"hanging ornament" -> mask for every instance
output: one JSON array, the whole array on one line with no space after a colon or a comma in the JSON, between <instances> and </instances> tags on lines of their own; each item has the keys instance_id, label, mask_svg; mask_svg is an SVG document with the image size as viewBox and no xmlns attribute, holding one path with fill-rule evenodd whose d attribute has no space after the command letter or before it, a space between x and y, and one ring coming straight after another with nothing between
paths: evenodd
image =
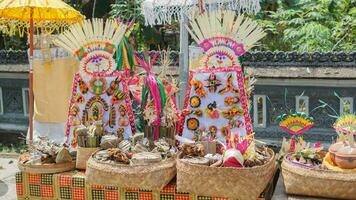
<instances>
[{"instance_id":1,"label":"hanging ornament","mask_svg":"<svg viewBox=\"0 0 356 200\"><path fill-rule=\"evenodd\" d=\"M127 118L126 113L127 112L126 107L122 104L120 104L118 105L119 117L120 115L119 120L119 125L124 127L129 125L129 122Z\"/></svg>"},{"instance_id":2,"label":"hanging ornament","mask_svg":"<svg viewBox=\"0 0 356 200\"><path fill-rule=\"evenodd\" d=\"M107 111L108 111L109 107L105 100L99 96L93 96L87 103L85 107L86 110L89 110L93 105L97 103L101 104L104 110Z\"/></svg>"},{"instance_id":3,"label":"hanging ornament","mask_svg":"<svg viewBox=\"0 0 356 200\"><path fill-rule=\"evenodd\" d=\"M229 127L232 128L239 128L243 127L244 124L245 123L239 120L235 120L234 118L230 118L229 121Z\"/></svg>"},{"instance_id":4,"label":"hanging ornament","mask_svg":"<svg viewBox=\"0 0 356 200\"><path fill-rule=\"evenodd\" d=\"M195 93L200 97L203 98L207 97L206 96L206 92L201 81L197 80L193 80L192 79L191 84L194 88Z\"/></svg>"},{"instance_id":5,"label":"hanging ornament","mask_svg":"<svg viewBox=\"0 0 356 200\"><path fill-rule=\"evenodd\" d=\"M238 96L234 96L236 97L225 97L224 100L224 105L227 106L231 106L236 105L240 102Z\"/></svg>"},{"instance_id":6,"label":"hanging ornament","mask_svg":"<svg viewBox=\"0 0 356 200\"><path fill-rule=\"evenodd\" d=\"M189 118L187 121L187 128L190 130L194 131L198 129L199 127L199 120L195 118Z\"/></svg>"},{"instance_id":7,"label":"hanging ornament","mask_svg":"<svg viewBox=\"0 0 356 200\"><path fill-rule=\"evenodd\" d=\"M124 137L123 136L124 132L124 128L118 128L117 131L118 142L121 143L119 142L123 141Z\"/></svg>"},{"instance_id":8,"label":"hanging ornament","mask_svg":"<svg viewBox=\"0 0 356 200\"><path fill-rule=\"evenodd\" d=\"M88 120L89 120L88 111L87 110L83 110L82 119L82 124L86 126L87 126Z\"/></svg>"},{"instance_id":9,"label":"hanging ornament","mask_svg":"<svg viewBox=\"0 0 356 200\"><path fill-rule=\"evenodd\" d=\"M210 126L209 129L210 139L215 139L216 137L217 132L218 130L216 126L214 125Z\"/></svg>"},{"instance_id":10,"label":"hanging ornament","mask_svg":"<svg viewBox=\"0 0 356 200\"><path fill-rule=\"evenodd\" d=\"M104 93L105 93L106 89L106 85L107 85L106 79L102 77L98 78L97 77L93 77L90 81L90 85L91 93L95 94L96 95L100 95Z\"/></svg>"},{"instance_id":11,"label":"hanging ornament","mask_svg":"<svg viewBox=\"0 0 356 200\"><path fill-rule=\"evenodd\" d=\"M200 98L197 96L192 96L190 99L190 105L192 108L196 108L200 106L201 102Z\"/></svg>"},{"instance_id":12,"label":"hanging ornament","mask_svg":"<svg viewBox=\"0 0 356 200\"><path fill-rule=\"evenodd\" d=\"M240 108L236 107L234 107L223 111L222 113L224 118L227 119L233 118L238 116L242 116L244 114L244 110Z\"/></svg>"},{"instance_id":13,"label":"hanging ornament","mask_svg":"<svg viewBox=\"0 0 356 200\"><path fill-rule=\"evenodd\" d=\"M228 136L230 128L227 126L222 126L220 130L222 135L226 138Z\"/></svg>"},{"instance_id":14,"label":"hanging ornament","mask_svg":"<svg viewBox=\"0 0 356 200\"><path fill-rule=\"evenodd\" d=\"M211 73L209 77L206 81L205 87L207 87L211 93L215 93L217 89L217 87L221 85L221 81L217 79L216 75L214 74L216 73Z\"/></svg>"},{"instance_id":15,"label":"hanging ornament","mask_svg":"<svg viewBox=\"0 0 356 200\"><path fill-rule=\"evenodd\" d=\"M115 126L116 117L116 113L115 106L111 105L110 107L109 120L109 127L112 128Z\"/></svg>"},{"instance_id":16,"label":"hanging ornament","mask_svg":"<svg viewBox=\"0 0 356 200\"><path fill-rule=\"evenodd\" d=\"M78 93L77 93L74 97L75 102L79 104L83 104L85 101L84 96Z\"/></svg>"},{"instance_id":17,"label":"hanging ornament","mask_svg":"<svg viewBox=\"0 0 356 200\"><path fill-rule=\"evenodd\" d=\"M88 88L86 84L83 80L79 80L79 87L82 94L86 94L88 92Z\"/></svg>"},{"instance_id":18,"label":"hanging ornament","mask_svg":"<svg viewBox=\"0 0 356 200\"><path fill-rule=\"evenodd\" d=\"M69 121L70 125L75 126L80 125L79 112L80 110L78 105L74 104L70 107Z\"/></svg>"},{"instance_id":19,"label":"hanging ornament","mask_svg":"<svg viewBox=\"0 0 356 200\"><path fill-rule=\"evenodd\" d=\"M114 93L115 94L111 97L110 102L113 104L115 104L119 101L123 100L123 99L125 95L125 94L124 92L120 90L116 90Z\"/></svg>"},{"instance_id":20,"label":"hanging ornament","mask_svg":"<svg viewBox=\"0 0 356 200\"><path fill-rule=\"evenodd\" d=\"M207 116L213 119L218 119L219 117L219 113L217 109L217 104L215 100L213 103L208 104L208 105L205 110Z\"/></svg>"},{"instance_id":21,"label":"hanging ornament","mask_svg":"<svg viewBox=\"0 0 356 200\"><path fill-rule=\"evenodd\" d=\"M239 93L239 89L234 87L233 84L233 78L232 74L229 74L227 80L226 86L220 90L219 91L218 93L221 95L222 95L228 92L231 92L236 95Z\"/></svg>"},{"instance_id":22,"label":"hanging ornament","mask_svg":"<svg viewBox=\"0 0 356 200\"><path fill-rule=\"evenodd\" d=\"M115 80L111 81L109 89L108 88L106 92L108 96L110 96L114 94L119 88L119 85L121 81L121 77L117 77Z\"/></svg>"},{"instance_id":23,"label":"hanging ornament","mask_svg":"<svg viewBox=\"0 0 356 200\"><path fill-rule=\"evenodd\" d=\"M94 104L91 109L90 112L89 121L93 122L94 121L101 121L102 119L103 113L99 105L98 104Z\"/></svg>"},{"instance_id":24,"label":"hanging ornament","mask_svg":"<svg viewBox=\"0 0 356 200\"><path fill-rule=\"evenodd\" d=\"M190 111L190 114L192 114L200 118L202 117L203 113L204 112L200 109L198 109Z\"/></svg>"}]
</instances>

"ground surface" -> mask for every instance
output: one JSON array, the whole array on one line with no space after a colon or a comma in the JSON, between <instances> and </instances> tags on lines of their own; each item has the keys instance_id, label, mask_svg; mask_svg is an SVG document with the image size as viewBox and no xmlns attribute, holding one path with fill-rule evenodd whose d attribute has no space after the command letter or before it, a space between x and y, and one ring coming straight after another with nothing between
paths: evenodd
<instances>
[{"instance_id":1,"label":"ground surface","mask_svg":"<svg viewBox=\"0 0 356 200\"><path fill-rule=\"evenodd\" d=\"M16 195L15 176L15 175L18 170L16 163L17 161L17 156L12 156L0 154L0 199L3 200L15 200L17 199Z\"/></svg>"}]
</instances>

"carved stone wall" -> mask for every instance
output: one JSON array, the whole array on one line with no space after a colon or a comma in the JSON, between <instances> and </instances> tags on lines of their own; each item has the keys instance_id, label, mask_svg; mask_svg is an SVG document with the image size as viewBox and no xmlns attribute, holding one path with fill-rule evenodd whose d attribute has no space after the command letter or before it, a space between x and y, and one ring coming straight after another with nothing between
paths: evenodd
<instances>
[{"instance_id":1,"label":"carved stone wall","mask_svg":"<svg viewBox=\"0 0 356 200\"><path fill-rule=\"evenodd\" d=\"M300 96L302 94L309 97L309 110L310 114L315 120L315 126L305 134L305 138L311 139L315 141L321 140L322 141L331 141L333 136L335 138L335 132L332 128L332 124L334 123L335 119L327 115L335 115L331 109L327 108L321 108L312 110L320 105L319 99L327 103L339 113L340 107L340 99L334 95L334 92L338 93L340 97L353 97L354 101L353 107L356 108L356 87L328 87L326 84L325 87L302 86L286 86L264 85L256 85L255 88L254 94L259 95L266 95L266 99L267 119L266 128L255 128L256 136L264 138L276 138L289 137L288 133L282 131L278 126L276 119L280 114L287 113L291 111L294 112L296 108L296 96ZM287 88L287 98L283 97Z\"/></svg>"}]
</instances>

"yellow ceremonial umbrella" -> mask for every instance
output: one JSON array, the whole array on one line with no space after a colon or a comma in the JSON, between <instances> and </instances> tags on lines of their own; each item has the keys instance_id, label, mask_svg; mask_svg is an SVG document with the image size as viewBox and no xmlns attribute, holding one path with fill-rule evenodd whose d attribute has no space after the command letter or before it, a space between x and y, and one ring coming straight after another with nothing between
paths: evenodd
<instances>
[{"instance_id":1,"label":"yellow ceremonial umbrella","mask_svg":"<svg viewBox=\"0 0 356 200\"><path fill-rule=\"evenodd\" d=\"M74 23L81 22L84 18L79 12L61 0L0 0L0 27L2 32L10 35L17 31L21 37L26 30L29 36L30 49L29 54L30 65L29 80L29 138L31 143L33 137L33 77L32 64L34 45L34 28L43 32L50 32L55 30L60 31L62 28Z\"/></svg>"}]
</instances>

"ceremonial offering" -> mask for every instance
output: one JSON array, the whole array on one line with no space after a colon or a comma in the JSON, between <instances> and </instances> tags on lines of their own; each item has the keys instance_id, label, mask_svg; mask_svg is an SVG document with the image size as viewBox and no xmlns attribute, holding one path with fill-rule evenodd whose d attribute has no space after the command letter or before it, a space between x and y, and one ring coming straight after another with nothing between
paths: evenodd
<instances>
[{"instance_id":1,"label":"ceremonial offering","mask_svg":"<svg viewBox=\"0 0 356 200\"><path fill-rule=\"evenodd\" d=\"M177 162L177 190L181 192L186 191L204 196L214 195L234 199L256 199L265 188L271 179L275 171L274 154L269 148L255 146L249 110L249 98L252 88L250 79L244 77L242 69L239 63L239 57L252 47L255 43L265 35L256 23L242 16L235 16L234 11L215 11L202 14L192 21L187 28L193 38L205 52L198 66L191 66L194 70L190 71L187 93L185 99L180 130L181 136L176 139L182 144Z\"/></svg>"},{"instance_id":2,"label":"ceremonial offering","mask_svg":"<svg viewBox=\"0 0 356 200\"><path fill-rule=\"evenodd\" d=\"M284 183L284 185L288 194L303 195L319 197L331 198L344 199L355 199L356 195L356 190L353 188L356 187L356 176L355 171L335 170L328 170L335 167L331 162L330 158L327 154L324 158L324 162L328 160L327 162L329 166L328 169L324 169L312 167L312 168L304 165L293 162L289 156L285 156L281 166Z\"/></svg>"},{"instance_id":3,"label":"ceremonial offering","mask_svg":"<svg viewBox=\"0 0 356 200\"><path fill-rule=\"evenodd\" d=\"M160 190L172 180L176 174L175 148L171 146L165 141L162 138L154 142L154 147L152 151L149 142L146 138L136 143L134 147L132 145L128 146L132 142L126 140L122 141L117 148L113 148L98 151L91 156L87 164L86 179L90 184L111 185L122 187L133 187L154 190ZM139 146L141 150L137 150Z\"/></svg>"},{"instance_id":4,"label":"ceremonial offering","mask_svg":"<svg viewBox=\"0 0 356 200\"><path fill-rule=\"evenodd\" d=\"M55 143L49 140L45 136L40 138L36 139L30 147L29 151L21 155L18 161L18 166L21 171L29 173L56 173L68 171L75 169L75 155L72 155L70 151L67 147Z\"/></svg>"},{"instance_id":5,"label":"ceremonial offering","mask_svg":"<svg viewBox=\"0 0 356 200\"><path fill-rule=\"evenodd\" d=\"M356 118L354 114L347 114L339 117L334 124L334 127L339 136L336 142L329 147L329 152L323 151L321 145L317 144L313 147L311 147L300 138L296 143L295 140L292 146L284 139L282 149L287 149L288 145L290 153L285 156L282 163L282 173L287 194L293 194L332 198L354 199L356 195L355 191L351 188L356 186L355 176L356 170L354 140L353 135L355 134ZM303 126L299 125L299 129L303 129ZM281 117L284 119L287 117ZM284 124L282 121L280 124Z\"/></svg>"},{"instance_id":6,"label":"ceremonial offering","mask_svg":"<svg viewBox=\"0 0 356 200\"><path fill-rule=\"evenodd\" d=\"M142 89L141 104L142 115L141 120L143 124L143 129L146 137L151 141L156 140L159 138L166 138L171 145L175 144L176 125L178 121L178 109L176 104L175 95L178 91L177 85L173 79L168 77L167 70L170 64L169 55L171 51L165 51L163 55L163 60L160 66L161 70L158 76L157 76L151 71L159 52L156 52L152 58L149 58L147 54L142 58L136 55L136 59L145 71L146 75L144 78L144 84Z\"/></svg>"},{"instance_id":7,"label":"ceremonial offering","mask_svg":"<svg viewBox=\"0 0 356 200\"><path fill-rule=\"evenodd\" d=\"M354 135L356 135L356 115L352 114L346 114L339 117L335 123L334 127L339 137L339 141L331 146L330 148L332 156L332 160L334 161L336 165L344 169L356 169L356 148L355 144Z\"/></svg>"},{"instance_id":8,"label":"ceremonial offering","mask_svg":"<svg viewBox=\"0 0 356 200\"><path fill-rule=\"evenodd\" d=\"M123 23L112 20L108 20L104 23L102 19L85 20L82 24L78 24L71 26L69 30L60 35L55 41L57 45L62 47L73 54L79 61L79 72L75 76L73 86L72 95L69 108L66 133L67 143L74 147L78 145L77 142L78 128L92 126L87 135L86 141L90 148L98 147L100 143L100 137L104 135L116 135L120 140L130 138L135 131L132 109L127 83L127 78L125 73L116 71L116 63L113 57L117 46L120 42L127 30L127 26Z\"/></svg>"}]
</instances>

